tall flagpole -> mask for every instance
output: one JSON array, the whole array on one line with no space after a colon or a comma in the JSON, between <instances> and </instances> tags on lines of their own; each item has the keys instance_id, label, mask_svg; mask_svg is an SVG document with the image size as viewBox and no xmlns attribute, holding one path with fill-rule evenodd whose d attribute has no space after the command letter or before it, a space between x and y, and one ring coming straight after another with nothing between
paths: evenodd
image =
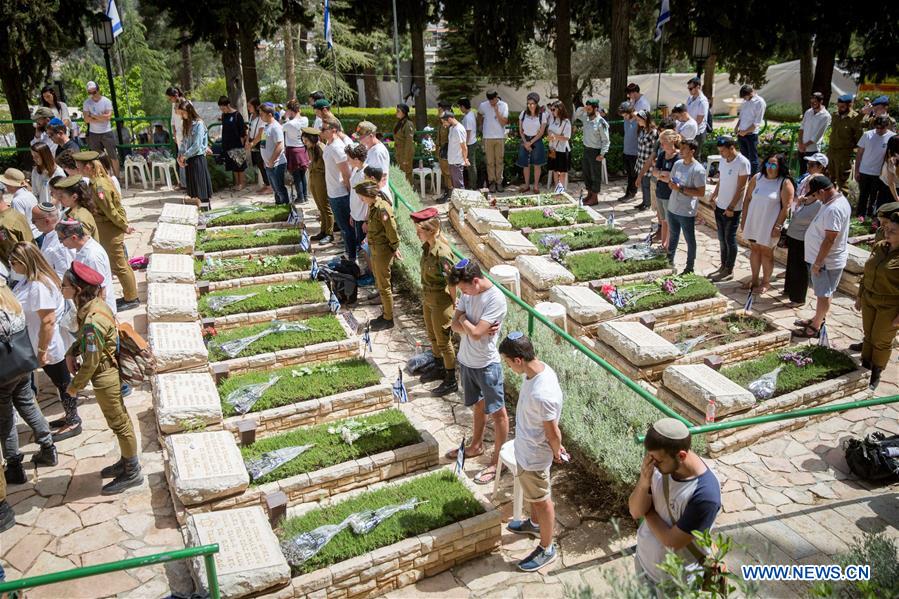
<instances>
[{"instance_id":1,"label":"tall flagpole","mask_svg":"<svg viewBox=\"0 0 899 599\"><path fill-rule=\"evenodd\" d=\"M662 31L662 35L660 39L659 65L658 69L657 92L656 102L655 106L658 110L660 97L661 78L663 62L664 52L664 43L666 32L663 27Z\"/></svg>"},{"instance_id":2,"label":"tall flagpole","mask_svg":"<svg viewBox=\"0 0 899 599\"><path fill-rule=\"evenodd\" d=\"M393 36L396 65L396 72L398 96L397 103L403 102L403 88L400 75L400 60L398 34L398 20L397 15L396 0L392 0L393 16Z\"/></svg>"}]
</instances>

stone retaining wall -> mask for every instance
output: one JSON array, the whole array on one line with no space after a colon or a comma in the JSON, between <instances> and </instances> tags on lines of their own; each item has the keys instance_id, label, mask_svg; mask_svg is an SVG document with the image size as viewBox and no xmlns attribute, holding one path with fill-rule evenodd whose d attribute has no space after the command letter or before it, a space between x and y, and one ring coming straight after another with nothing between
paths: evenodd
<instances>
[{"instance_id":1,"label":"stone retaining wall","mask_svg":"<svg viewBox=\"0 0 899 599\"><path fill-rule=\"evenodd\" d=\"M208 282L210 292L219 290L236 288L264 284L272 284L291 283L310 279L310 271L292 271L294 272L278 273L253 277L246 277L212 282Z\"/></svg>"},{"instance_id":2,"label":"stone retaining wall","mask_svg":"<svg viewBox=\"0 0 899 599\"><path fill-rule=\"evenodd\" d=\"M212 252L205 252L204 256L223 258L243 257L248 254L265 255L292 255L302 252L298 244L289 244L287 245L278 245L263 247L255 247L241 248Z\"/></svg>"},{"instance_id":3,"label":"stone retaining wall","mask_svg":"<svg viewBox=\"0 0 899 599\"><path fill-rule=\"evenodd\" d=\"M728 298L720 295L709 298L645 311L621 316L620 320L634 321L651 314L656 319L656 326L664 324L671 324L704 317L724 314L727 310L729 302Z\"/></svg>"}]
</instances>

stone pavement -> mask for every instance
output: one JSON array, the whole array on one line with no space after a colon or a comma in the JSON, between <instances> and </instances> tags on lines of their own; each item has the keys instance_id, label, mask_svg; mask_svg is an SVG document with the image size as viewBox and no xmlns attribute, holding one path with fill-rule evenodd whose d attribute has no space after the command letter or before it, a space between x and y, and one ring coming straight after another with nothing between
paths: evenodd
<instances>
[{"instance_id":1,"label":"stone pavement","mask_svg":"<svg viewBox=\"0 0 899 599\"><path fill-rule=\"evenodd\" d=\"M735 551L731 563L826 563L864 531L882 531L899 540L899 495L896 488L870 488L853 480L838 448L843 438L876 428L899 433L899 412L895 406L854 410L710 462L724 483L724 508L717 525L744 546ZM146 483L112 499L99 496L99 470L119 456L117 446L90 393L80 408L86 431L80 436L60 443L60 465L40 472L37 481L9 488L9 500L17 513L18 525L0 535L0 557L10 579L184 547L166 485L149 389L137 389L125 402L139 429ZM618 523L621 531L576 496L557 505L557 531L562 558L542 573L518 573L514 564L531 550L535 541L504 532L502 549L387 596L391 597L561 597L565 588L589 584L602 596L615 596L602 575L606 572L630 573L632 558L620 552L634 544L634 525L627 519ZM172 591L188 593L192 586L184 561L40 588L28 597L163 597ZM462 436L470 433L471 416L458 397L435 399L413 384L411 408L440 443L441 453L457 445ZM373 335L373 356L388 374L412 355L416 341L427 342L418 311L403 297L398 301L399 327ZM178 197L172 193L140 191L125 193L129 216L138 230L126 240L130 255L145 254L163 202ZM831 339L840 348L859 337L860 319L849 298L838 297L832 318ZM756 300L756 308L788 326L798 314L771 294ZM712 270L718 247L713 232L700 227L698 272ZM628 213L618 204L615 220L628 230L649 230L650 213ZM47 380L39 380L44 411L50 419L62 413ZM796 584L762 588L766 597L800 596L804 589ZM890 367L877 395L895 394L899 388L899 368ZM245 193L217 195L215 203L268 199ZM510 517L511 476L504 476L499 499ZM145 331L146 321L143 307L123 315ZM378 306L362 306L353 310L359 320L379 315ZM608 213L621 188L608 187L601 210ZM470 477L487 462L483 456L465 464ZM741 305L743 299L735 283L721 290ZM27 433L21 437L26 456L37 449ZM142 299L146 293L143 273L138 273ZM570 473L560 467L554 475L556 481ZM745 275L747 261L744 255L737 264Z\"/></svg>"}]
</instances>

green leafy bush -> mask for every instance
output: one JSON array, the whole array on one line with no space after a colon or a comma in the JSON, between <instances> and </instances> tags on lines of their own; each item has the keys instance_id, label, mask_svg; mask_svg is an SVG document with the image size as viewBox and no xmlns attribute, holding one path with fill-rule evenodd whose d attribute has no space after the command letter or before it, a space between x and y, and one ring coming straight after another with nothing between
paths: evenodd
<instances>
[{"instance_id":1,"label":"green leafy bush","mask_svg":"<svg viewBox=\"0 0 899 599\"><path fill-rule=\"evenodd\" d=\"M567 256L564 261L565 266L573 273L578 281L588 281L644 272L655 271L670 268L666 256L662 255L645 260L630 260L620 261L615 259L610 252L592 252L594 253L572 254Z\"/></svg>"},{"instance_id":2,"label":"green leafy bush","mask_svg":"<svg viewBox=\"0 0 899 599\"><path fill-rule=\"evenodd\" d=\"M803 110L800 103L778 103L767 104L764 117L768 121L774 121L790 123L797 123L802 120Z\"/></svg>"},{"instance_id":3,"label":"green leafy bush","mask_svg":"<svg viewBox=\"0 0 899 599\"><path fill-rule=\"evenodd\" d=\"M789 393L807 386L843 375L857 369L854 361L845 353L819 345L800 345L784 349L775 350L757 358L740 362L739 364L721 369L722 374L743 387L747 387L749 383L780 366L784 367L778 375L774 397ZM782 360L782 356L789 352L799 352L812 358L812 363L799 367L794 362Z\"/></svg>"},{"instance_id":4,"label":"green leafy bush","mask_svg":"<svg viewBox=\"0 0 899 599\"><path fill-rule=\"evenodd\" d=\"M895 541L882 532L875 533L865 532L863 538L856 537L848 552L838 555L835 560L843 567L851 565L866 565L870 567L870 579L857 581L825 582L814 585L810 596L818 597L861 599L872 599L882 597L899 597L899 551ZM892 501L886 495L883 501Z\"/></svg>"},{"instance_id":5,"label":"green leafy bush","mask_svg":"<svg viewBox=\"0 0 899 599\"><path fill-rule=\"evenodd\" d=\"M561 236L559 242L567 245L572 251L621 244L628 241L628 235L622 229L600 225L591 227L574 228L568 231L561 231L554 233L533 232L529 236L530 241L537 246L541 254L548 254L552 246L540 242L546 235Z\"/></svg>"},{"instance_id":6,"label":"green leafy bush","mask_svg":"<svg viewBox=\"0 0 899 599\"><path fill-rule=\"evenodd\" d=\"M223 215L209 222L207 226L211 228L223 226L283 222L288 220L290 213L290 206L286 205L271 205L264 207L259 211L232 213Z\"/></svg>"},{"instance_id":7,"label":"green leafy bush","mask_svg":"<svg viewBox=\"0 0 899 599\"><path fill-rule=\"evenodd\" d=\"M291 348L299 348L315 344L345 339L346 335L342 326L335 316L331 315L314 317L301 321L312 329L311 331L297 332L289 332L270 334L255 342L241 352L237 357L244 357ZM214 362L229 359L227 355L220 350L220 345L227 342L256 334L269 327L271 323L260 324L240 327L216 334L208 344L209 361Z\"/></svg>"},{"instance_id":8,"label":"green leafy bush","mask_svg":"<svg viewBox=\"0 0 899 599\"><path fill-rule=\"evenodd\" d=\"M224 401L228 394L242 386L266 382L273 375L281 375L280 379L264 393L260 399L251 407L250 413L263 411L269 409L376 385L380 382L380 372L367 361L359 358L326 363L312 367L295 366L261 372L253 372L227 377L217 386L222 402L223 414L227 417L237 414L233 407ZM293 372L302 373L302 376L293 376Z\"/></svg>"},{"instance_id":9,"label":"green leafy bush","mask_svg":"<svg viewBox=\"0 0 899 599\"><path fill-rule=\"evenodd\" d=\"M514 228L519 229L527 227L534 229L565 226L577 223L581 224L594 222L586 210L575 207L553 208L515 211L510 213L508 219Z\"/></svg>"},{"instance_id":10,"label":"green leafy bush","mask_svg":"<svg viewBox=\"0 0 899 599\"><path fill-rule=\"evenodd\" d=\"M311 263L310 255L306 253L301 253L291 256L261 255L253 257L225 258L221 260L221 266L209 267L204 270L205 260L194 260L194 270L197 278L212 282L282 273L300 272L309 270Z\"/></svg>"},{"instance_id":11,"label":"green leafy bush","mask_svg":"<svg viewBox=\"0 0 899 599\"><path fill-rule=\"evenodd\" d=\"M382 452L419 443L422 438L402 412L396 409L390 409L370 415L351 418L364 426L387 425L386 429L361 436L351 445L345 442L339 433L331 433L328 429L337 430L347 421L342 420L294 430L263 439L241 449L244 460L257 459L264 453L291 446L314 444L312 448L268 474L252 482L254 486L317 470L359 458L370 456Z\"/></svg>"},{"instance_id":12,"label":"green leafy bush","mask_svg":"<svg viewBox=\"0 0 899 599\"><path fill-rule=\"evenodd\" d=\"M251 313L304 304L322 303L327 301L319 281L295 281L294 282L258 285L215 291L200 297L198 305L200 315L204 317L224 316L232 314ZM253 293L257 295L227 305L217 310L213 310L209 304L212 298L231 295L243 295Z\"/></svg>"},{"instance_id":13,"label":"green leafy bush","mask_svg":"<svg viewBox=\"0 0 899 599\"><path fill-rule=\"evenodd\" d=\"M621 308L617 308L619 313L628 314L661 308L674 305L711 298L717 295L717 289L714 284L704 277L696 275L682 275L678 278L684 283L672 294L661 290L657 293L640 297L641 291L648 284L641 284L627 285L619 287L619 292L634 292L638 299L633 303ZM655 282L662 281L664 277Z\"/></svg>"},{"instance_id":14,"label":"green leafy bush","mask_svg":"<svg viewBox=\"0 0 899 599\"><path fill-rule=\"evenodd\" d=\"M377 509L386 505L402 503L414 497L427 502L417 506L412 511L395 514L366 535L356 535L349 529L342 530L316 555L300 566L293 568L293 574L298 575L319 569L403 540L483 513L484 509L470 491L452 473L441 471L414 479L402 484L388 486L361 494L331 506L315 510L301 516L287 519L283 524L279 537L284 540L326 524L338 524L353 512Z\"/></svg>"},{"instance_id":15,"label":"green leafy bush","mask_svg":"<svg viewBox=\"0 0 899 599\"><path fill-rule=\"evenodd\" d=\"M235 230L217 231L213 229L198 232L196 247L197 251L211 252L237 249L266 247L278 245L298 245L300 234L299 229L287 228L289 229L257 230L247 230L241 229Z\"/></svg>"},{"instance_id":16,"label":"green leafy bush","mask_svg":"<svg viewBox=\"0 0 899 599\"><path fill-rule=\"evenodd\" d=\"M422 292L420 264L421 254L421 243L418 239L415 226L411 219L410 211L397 197L395 213L400 243L400 252L402 257L394 262L393 271L398 284L395 289L405 291L415 298L420 300ZM389 182L398 196L402 198L412 206L414 212L422 208L421 199L408 183L403 172L395 166L391 166Z\"/></svg>"}]
</instances>

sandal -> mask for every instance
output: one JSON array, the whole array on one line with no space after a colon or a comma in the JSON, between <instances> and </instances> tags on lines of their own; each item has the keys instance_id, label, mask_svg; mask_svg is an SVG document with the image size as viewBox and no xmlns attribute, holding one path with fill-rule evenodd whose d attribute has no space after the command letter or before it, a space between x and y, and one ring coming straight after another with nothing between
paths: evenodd
<instances>
[{"instance_id":1,"label":"sandal","mask_svg":"<svg viewBox=\"0 0 899 599\"><path fill-rule=\"evenodd\" d=\"M794 326L801 327L805 327L809 326L812 322L812 319L796 319L793 324Z\"/></svg>"},{"instance_id":2,"label":"sandal","mask_svg":"<svg viewBox=\"0 0 899 599\"><path fill-rule=\"evenodd\" d=\"M750 281L749 282L745 282L741 283L740 288L740 289L747 290L754 289L757 287L757 283L754 283Z\"/></svg>"},{"instance_id":3,"label":"sandal","mask_svg":"<svg viewBox=\"0 0 899 599\"><path fill-rule=\"evenodd\" d=\"M446 452L444 457L449 460L456 460L458 456L458 448ZM466 448L465 453L465 459L474 458L483 455L484 452L483 447L479 452L469 453L468 448Z\"/></svg>"},{"instance_id":4,"label":"sandal","mask_svg":"<svg viewBox=\"0 0 899 599\"><path fill-rule=\"evenodd\" d=\"M820 328L815 328L809 324L805 326L795 330L792 332L793 336L801 338L818 338L820 335Z\"/></svg>"},{"instance_id":5,"label":"sandal","mask_svg":"<svg viewBox=\"0 0 899 599\"><path fill-rule=\"evenodd\" d=\"M493 482L498 474L500 466L494 466L492 465L485 468L478 473L473 480L476 484L485 485Z\"/></svg>"}]
</instances>

